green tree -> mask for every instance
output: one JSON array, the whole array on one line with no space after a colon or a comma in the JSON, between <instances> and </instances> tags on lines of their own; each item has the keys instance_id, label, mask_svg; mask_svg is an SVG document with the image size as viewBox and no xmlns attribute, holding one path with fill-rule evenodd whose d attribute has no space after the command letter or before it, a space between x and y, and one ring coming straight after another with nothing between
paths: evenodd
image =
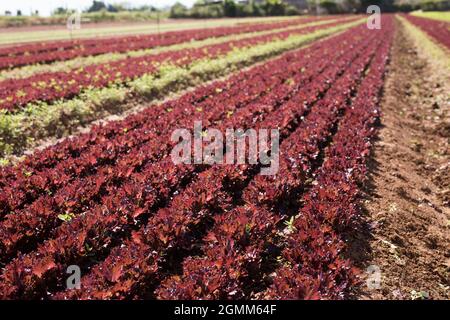
<instances>
[{"instance_id":1,"label":"green tree","mask_svg":"<svg viewBox=\"0 0 450 320\"><path fill-rule=\"evenodd\" d=\"M236 17L237 15L237 6L234 0L225 0L223 5L224 9L224 12L225 16L230 17Z\"/></svg>"},{"instance_id":2,"label":"green tree","mask_svg":"<svg viewBox=\"0 0 450 320\"><path fill-rule=\"evenodd\" d=\"M375 5L379 6L382 12L393 11L394 9L393 1L391 0L361 0L361 10L362 12L366 12L367 8L371 5Z\"/></svg>"},{"instance_id":3,"label":"green tree","mask_svg":"<svg viewBox=\"0 0 450 320\"><path fill-rule=\"evenodd\" d=\"M277 16L284 15L285 11L285 5L283 1L281 0L266 0L264 4L263 3L263 7L266 13L266 15L271 16Z\"/></svg>"},{"instance_id":4,"label":"green tree","mask_svg":"<svg viewBox=\"0 0 450 320\"><path fill-rule=\"evenodd\" d=\"M97 12L102 10L106 10L107 8L104 2L102 1L96 1L94 0L91 6L87 11L88 12Z\"/></svg>"},{"instance_id":5,"label":"green tree","mask_svg":"<svg viewBox=\"0 0 450 320\"><path fill-rule=\"evenodd\" d=\"M361 1L359 0L345 0L341 2L341 7L342 11L349 12L356 12L361 10Z\"/></svg>"},{"instance_id":6,"label":"green tree","mask_svg":"<svg viewBox=\"0 0 450 320\"><path fill-rule=\"evenodd\" d=\"M112 12L115 13L119 12L119 9L114 5L108 4L107 9L108 12Z\"/></svg>"},{"instance_id":7,"label":"green tree","mask_svg":"<svg viewBox=\"0 0 450 320\"><path fill-rule=\"evenodd\" d=\"M331 14L335 14L339 12L338 6L336 2L331 0L321 0L319 4L319 5L322 9L326 10L326 12Z\"/></svg>"},{"instance_id":8,"label":"green tree","mask_svg":"<svg viewBox=\"0 0 450 320\"><path fill-rule=\"evenodd\" d=\"M450 1L446 0L422 0L420 4L421 9L425 11L439 11L450 10Z\"/></svg>"},{"instance_id":9,"label":"green tree","mask_svg":"<svg viewBox=\"0 0 450 320\"><path fill-rule=\"evenodd\" d=\"M66 8L62 7L59 7L55 9L52 13L52 15L63 15L68 14L68 10Z\"/></svg>"},{"instance_id":10,"label":"green tree","mask_svg":"<svg viewBox=\"0 0 450 320\"><path fill-rule=\"evenodd\" d=\"M194 18L216 18L223 17L224 15L224 7L222 2L220 1L214 1L198 0L194 5L190 12L191 12L191 16Z\"/></svg>"},{"instance_id":11,"label":"green tree","mask_svg":"<svg viewBox=\"0 0 450 320\"><path fill-rule=\"evenodd\" d=\"M265 14L264 8L260 5L258 4L254 1L252 1L251 4L252 8L252 12L253 16L264 16Z\"/></svg>"},{"instance_id":12,"label":"green tree","mask_svg":"<svg viewBox=\"0 0 450 320\"><path fill-rule=\"evenodd\" d=\"M178 2L171 7L170 12L170 17L173 18L185 18L189 16L189 13L187 7L182 4Z\"/></svg>"}]
</instances>

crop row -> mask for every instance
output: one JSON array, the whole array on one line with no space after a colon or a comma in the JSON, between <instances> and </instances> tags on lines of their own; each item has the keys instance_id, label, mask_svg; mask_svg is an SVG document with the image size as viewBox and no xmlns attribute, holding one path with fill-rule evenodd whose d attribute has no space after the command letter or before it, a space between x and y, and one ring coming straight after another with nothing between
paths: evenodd
<instances>
[{"instance_id":1,"label":"crop row","mask_svg":"<svg viewBox=\"0 0 450 320\"><path fill-rule=\"evenodd\" d=\"M86 286L82 292L68 292L60 294L56 298L141 298L148 288L158 281L162 274L158 264L170 250L189 250L193 245L193 237L208 224L208 220L214 219L214 215L224 211L228 212L217 217L218 222L227 222L223 225L214 225L218 233L226 231L232 233L233 227L237 227L236 236L243 230L245 235L251 236L255 233L253 240L257 240L257 235L270 230L268 224L274 220L264 221L266 211L259 211L249 220L248 213L255 213L250 206L231 211L233 193L243 188L248 180L254 175L254 169L249 166L233 168L213 168L208 171L182 193L176 196L169 207L161 210L138 232L134 233L131 240L125 246L114 250L108 259L93 269L83 282ZM280 124L280 120L284 119L286 126L280 127L281 138L286 138L317 97L313 92L317 89L312 84L268 117L263 126ZM228 275L239 276L240 272L233 263L233 257L223 257L216 255L220 252L219 235L215 238L209 233L206 237L209 244L213 243L219 250L215 252L217 263L212 266L210 278L203 278L204 282L193 290L198 294L204 293L199 290L206 286L213 292L217 292L220 285L225 285L221 289L229 289L230 295L219 294L215 297L239 298L239 293L233 283L223 284ZM228 243L228 252L238 250L239 242ZM130 259L134 259L142 269L129 268ZM291 144L283 143L282 150L286 152ZM236 218L237 222L248 223L238 226L231 219ZM205 195L198 200L196 194ZM173 297L174 292L169 289L169 294ZM226 219L227 214L231 214L230 219ZM236 262L243 261L241 256ZM256 243L244 240L244 243ZM148 256L150 261L146 260L144 256ZM197 274L192 272L194 279ZM322 85L327 86L326 80ZM298 108L299 104L305 108ZM262 223L257 226L255 222ZM214 273L214 267L218 272ZM222 265L222 269L217 265Z\"/></svg>"},{"instance_id":2,"label":"crop row","mask_svg":"<svg viewBox=\"0 0 450 320\"><path fill-rule=\"evenodd\" d=\"M56 238L45 242L34 252L27 255L21 255L6 267L2 279L4 295L8 297L19 295L29 296L42 295L43 286L55 284L54 280L61 276L60 272L66 262L72 261L84 264L90 259L89 255L93 252L98 256L105 251L105 247L115 246L120 234L126 235L133 225L139 225L138 221L140 217L144 217L156 202L169 196L172 186L179 187L183 178L189 179L197 168L187 166L181 167L174 166L171 160L167 158L144 169L131 181L115 191L116 193L107 197L103 205L82 215L62 225L56 234ZM267 98L261 111L261 101L252 105L248 110L243 109L240 114L236 113L229 119L217 125L223 130L230 124L243 125L257 121L263 121L265 113L274 110L277 106L278 96L276 92L271 96ZM326 90L330 85L330 74L323 81L312 86L307 97L313 100L319 98L320 90ZM349 57L340 64L340 68L331 68L330 73L335 73L334 77L346 67ZM298 109L295 104L289 108L284 108L284 117L291 116L294 111ZM208 175L221 174L219 170L209 170L199 175L208 179ZM175 214L168 217L160 214L155 219L182 218ZM158 226L171 229L171 224L162 223ZM193 198L203 201L201 196ZM241 116L243 121L236 122ZM185 205L192 204L193 199ZM210 201L211 197L203 199ZM151 222L149 225L159 225ZM240 173L237 178L242 179ZM279 120L279 114L275 118ZM204 183L198 186L204 187Z\"/></svg>"},{"instance_id":3,"label":"crop row","mask_svg":"<svg viewBox=\"0 0 450 320\"><path fill-rule=\"evenodd\" d=\"M378 51L371 68L361 86L357 96L341 122L332 144L326 151L326 159L319 171L316 183L303 198L304 205L292 225L293 232L289 234L286 245L282 253L284 264L275 273L272 286L265 293L265 297L271 299L339 299L349 292L359 281L358 272L344 256L346 247L344 233L353 231L360 216L359 201L359 186L367 179L367 169L366 162L370 154L371 141L376 133L376 126L380 116L379 103L391 44L393 40L393 20L387 20L384 28L388 31L385 42Z\"/></svg>"},{"instance_id":4,"label":"crop row","mask_svg":"<svg viewBox=\"0 0 450 320\"><path fill-rule=\"evenodd\" d=\"M47 64L36 64L28 65L11 69L0 70L0 81L8 79L19 79L29 77L33 75L51 72L68 71L96 64L107 63L133 57L137 57L169 51L200 47L225 42L231 40L237 40L260 35L275 33L284 30L295 29L301 27L325 24L342 18L338 17L334 19L319 19L306 23L292 25L278 29L269 29L261 31L256 31L245 33L227 35L219 37L208 38L201 40L189 41L161 47L155 47L129 51L123 52L110 52L92 56L78 56L72 59L63 61L57 61ZM344 19L351 19L351 17L345 17Z\"/></svg>"},{"instance_id":5,"label":"crop row","mask_svg":"<svg viewBox=\"0 0 450 320\"><path fill-rule=\"evenodd\" d=\"M184 271L182 276L177 275L165 281L156 291L156 297L164 299L233 299L246 297L259 283L254 283L268 265L262 265L267 249L276 246L276 227L280 217L275 215L263 208L251 204L262 194L269 193L269 199L272 204L286 198L269 183L261 183L266 177L256 180L252 180L253 187L244 191L244 195L250 190L249 196L244 197L249 204L214 217L214 226L204 239L204 243L201 251L206 256L199 258L188 258L184 265ZM290 136L298 141L299 150L295 150L295 145L289 145L290 150L303 161L303 165L307 164L318 151L317 147L320 140L324 141L326 135L318 135L318 139L309 145L302 142L308 141L308 137L315 137L313 128L312 132L307 130L300 135L300 140L295 133ZM283 192L289 193L289 188L302 184L301 173L294 177L289 174L294 171L300 173L301 169L295 169L302 164L289 160L287 171L283 171L283 164L279 173ZM314 111L304 120L307 129L310 115L317 116L310 125L319 124L319 132L323 134L327 132L324 127L320 127L321 123L332 127L333 120L326 117L322 118ZM303 292L294 298L318 297L321 288L312 286ZM304 154L305 147L311 148L312 154ZM334 107L342 107L342 101L337 100ZM339 292L343 289L339 284L333 288ZM305 172L311 169L311 162L305 167ZM305 288L306 283L294 289ZM343 95L349 97L349 92L344 91ZM329 101L327 106L333 106L333 101ZM329 98L339 97L333 94ZM365 90L363 94L372 93ZM278 184L278 179L272 182ZM265 197L262 203L267 203ZM287 180L283 179L286 174Z\"/></svg>"},{"instance_id":6,"label":"crop row","mask_svg":"<svg viewBox=\"0 0 450 320\"><path fill-rule=\"evenodd\" d=\"M138 288L146 286L145 279L158 277L158 274L153 272L154 268L147 268L143 270L131 270L127 268L131 254L146 252L147 255L156 252L160 258L169 247L177 250L188 249L192 246L192 241L195 233L202 229L207 220L212 218L214 214L225 210L233 204L232 197L233 193L243 188L248 180L255 174L255 169L250 166L239 166L237 167L214 167L204 173L183 192L176 196L169 207L159 210L141 230L133 234L132 239L125 247L115 249L107 260L94 268L91 274L83 281L86 285L83 292L65 293L69 296L73 295L79 298L121 298L138 296L142 297L143 291ZM278 124L281 119L285 119L287 125L280 128L280 135L282 139L287 137L313 101L308 101L308 97L313 100L318 98L315 94L307 95L317 89L312 85L307 88L305 93L299 93L276 111L270 115L258 126L265 127ZM114 262L112 271L108 266ZM141 261L142 255L135 258ZM304 104L304 108L297 107ZM110 282L110 275L114 281ZM328 83L322 82L325 87ZM283 151L287 149L282 146ZM127 287L125 291L123 285Z\"/></svg>"},{"instance_id":7,"label":"crop row","mask_svg":"<svg viewBox=\"0 0 450 320\"><path fill-rule=\"evenodd\" d=\"M70 100L54 102L50 105L43 103L32 103L20 112L10 113L4 113L0 119L0 155L15 153L20 156L23 148L33 146L33 139L40 139L51 136L61 137L70 133L75 128L81 124L83 125L101 117L127 110L130 101L150 100L178 90L229 74L244 67L305 45L316 40L343 31L360 24L360 20L338 25L334 27L321 29L311 33L292 36L284 40L278 40L248 48L235 50L217 59L203 59L192 64L186 68L182 67L171 67L156 75L145 75L123 86L108 88L88 89L78 97Z\"/></svg>"},{"instance_id":8,"label":"crop row","mask_svg":"<svg viewBox=\"0 0 450 320\"><path fill-rule=\"evenodd\" d=\"M261 23L246 25L205 29L197 29L193 30L168 32L161 34L142 35L117 37L100 39L91 39L67 41L59 41L30 44L13 47L9 47L0 49L0 70L38 63L43 64L55 61L62 61L71 59L82 56L92 56L112 52L124 52L148 48L167 46L185 42L201 40L214 37L221 37L232 34L240 34L280 28L321 20L319 19L309 18L307 19L297 19L288 21L268 23Z\"/></svg>"},{"instance_id":9,"label":"crop row","mask_svg":"<svg viewBox=\"0 0 450 320\"><path fill-rule=\"evenodd\" d=\"M450 50L450 23L445 21L439 21L431 19L425 18L420 17L412 15L401 15L405 18L410 22L417 26L428 34L432 38L440 44L444 46Z\"/></svg>"},{"instance_id":10,"label":"crop row","mask_svg":"<svg viewBox=\"0 0 450 320\"><path fill-rule=\"evenodd\" d=\"M323 68L327 57L334 52L328 48L335 48L341 43L345 46L348 33L312 45L299 53L284 55L282 60L278 59L253 68L248 72L244 72L232 77L226 82L216 82L208 86L200 88L188 94L177 100L170 101L164 104L150 107L141 113L131 116L122 121L114 122L102 127L94 127L89 134L82 135L74 139L69 139L55 146L36 153L17 166L2 168L0 172L1 176L0 185L2 189L2 215L15 211L40 196L55 192L62 186L70 182L76 177L96 173L103 164L114 164L120 155L125 154L156 137L166 133L165 138L161 141L168 141L168 133L179 124L178 119L190 118L201 116L206 119L204 112L211 114L209 105L216 105L215 101L227 101L237 97L249 101L266 90L265 86L270 88L270 83L267 79L272 79L267 73L273 72L273 79L277 79L285 71L275 67L281 63L288 65L287 70L303 69L305 79L313 76L316 69L310 67L310 58L319 51L324 57L317 66ZM233 114L233 104L228 104L218 115L225 113L229 116ZM296 62L300 57L300 65ZM248 93L243 97L242 92Z\"/></svg>"},{"instance_id":11,"label":"crop row","mask_svg":"<svg viewBox=\"0 0 450 320\"><path fill-rule=\"evenodd\" d=\"M357 83L370 61L376 46L376 41L346 72L327 93L325 97L315 105L296 131L289 138L289 143L284 144L281 151L285 154L282 159L278 175L271 178L261 176L251 181L249 187L243 191L244 197L248 204L218 215L214 214L214 226L204 238L201 251L205 256L194 258L188 258L184 263L182 276L175 276L164 281L156 291L157 297L163 299L236 299L248 297L258 284L258 280L268 266L264 262L264 253L277 245L277 227L282 216L268 210L276 203L285 201L287 195L292 195L294 190L304 184L305 178L310 178L314 159L320 151L320 147L332 133L332 129L357 87ZM257 201L261 194L265 200ZM265 208L263 204L270 204Z\"/></svg>"},{"instance_id":12,"label":"crop row","mask_svg":"<svg viewBox=\"0 0 450 320\"><path fill-rule=\"evenodd\" d=\"M188 103L177 106L177 111L170 112L170 116L159 119L154 117L142 127L122 137L94 148L94 153L85 152L82 156L74 161L73 176L80 177L68 185L67 175L62 179L57 180L58 185L64 187L56 191L52 181L40 179L40 175L29 179L38 189L39 199L28 206L9 215L0 223L0 233L3 239L8 239L0 247L9 249L1 250L4 259L12 249L26 238L27 230L34 230L33 238L39 238L48 230L52 230L59 221L58 213L68 213L75 214L95 205L94 201L99 193L108 191L120 185L120 179L127 178L136 171L141 170L166 155L173 146L170 142L171 132L176 128L192 128L195 120L202 120L205 127L226 120L229 124L234 118L227 118L227 114L234 113L241 108L266 98L265 90L279 90L287 85L282 83L285 78L298 71L299 64L294 63L287 68L291 70L282 75L278 73L268 79L261 76L253 80L250 87L245 87L245 83L234 86L232 92L222 95L216 96L221 102L220 106L212 99L195 105L195 110ZM21 199L13 194L14 189L18 190L17 185L12 185L8 197L16 201ZM64 163L60 163L52 172L58 174L64 167ZM246 90L247 95L237 95L238 91L234 90ZM46 194L47 189L53 191L51 195ZM31 197L29 193L24 195L24 199ZM299 75L293 80L299 80ZM50 174L46 177L56 177ZM159 143L150 143L155 140ZM36 188L30 191L37 192Z\"/></svg>"},{"instance_id":13,"label":"crop row","mask_svg":"<svg viewBox=\"0 0 450 320\"><path fill-rule=\"evenodd\" d=\"M128 147L124 157L115 160L116 165L107 165L88 177L84 177L73 182L51 195L47 195L46 191L53 188L49 186L40 192L42 196L30 206L8 215L1 225L2 238L7 240L2 242L2 252L5 259L16 250L18 244L29 246L29 242L24 242L24 239L37 239L61 222L58 218L58 213L69 212L73 214L94 204L89 200L98 198L98 193L112 190L113 195L121 178L131 176L132 181L137 174L132 173L137 170L144 170L145 166L151 167L151 161L161 157L169 151L169 145L160 143L156 144L144 143L152 141L152 137L148 132L150 128L145 127L136 131L136 135L125 136L127 143L123 144L123 141L118 141L118 145ZM312 66L303 62L296 62L298 54L288 55L283 59L286 66L281 73L274 74L273 80L279 82L277 90L273 89L269 96L262 95L255 102L253 97L258 96L258 92L251 94L245 95L253 105L258 103L269 104L275 103L271 99L281 100L281 92L286 96L300 86L310 81L314 73L320 72L327 64L327 55L325 55L322 63L315 66L310 71L306 72L305 67ZM227 107L228 111L216 106L218 99L227 105L238 105L244 101L235 98L234 92L229 92L228 97L229 101L216 96L214 99L210 99L204 103L195 107L203 109L201 113L196 112L191 116L179 114L174 117L161 119L161 125L166 124L173 128L180 127L192 127L194 119L202 119L205 125L212 124L225 115L230 115L231 108ZM110 144L106 143L101 148L97 148L109 161L114 153ZM255 80L260 90L269 92L270 84L266 76L262 73L259 85ZM90 154L83 159L85 164L91 167L98 165L96 157L101 155ZM237 125L234 121L236 115L239 115L240 110L227 120L228 126ZM177 122L171 126L168 121L178 120L181 115L188 119L183 123ZM130 149L130 145L135 141L145 145L141 148ZM288 78L295 86L283 82L292 72L296 73L295 77ZM169 140L170 132L164 137L159 137L161 141ZM263 68L266 74L272 72L270 68ZM18 190L17 185L12 185L11 191ZM24 198L30 198L30 194L24 194ZM154 126L156 122L149 122L150 126ZM16 199L11 192L10 199ZM178 110L183 110L183 106L178 106ZM83 176L83 172L75 171ZM36 177L33 181L40 181ZM280 60L276 64L280 66ZM305 71L299 73L299 69ZM95 159L94 163L89 159ZM32 235L28 234L33 230ZM54 170L55 175L58 170Z\"/></svg>"},{"instance_id":14,"label":"crop row","mask_svg":"<svg viewBox=\"0 0 450 320\"><path fill-rule=\"evenodd\" d=\"M137 78L146 74L155 74L159 69L161 65L168 64L175 66L187 66L196 61L207 58L216 58L238 48L250 47L277 39L285 39L294 34L305 34L323 28L335 26L344 22L340 21L318 26L302 27L273 34L259 36L196 48L171 51L139 57L125 59L103 64L89 66L67 72L44 73L21 79L10 79L0 82L3 90L0 94L0 108L12 111L16 110L31 102L41 101L50 102L64 98L71 98L88 88L97 88L125 83Z\"/></svg>"}]
</instances>

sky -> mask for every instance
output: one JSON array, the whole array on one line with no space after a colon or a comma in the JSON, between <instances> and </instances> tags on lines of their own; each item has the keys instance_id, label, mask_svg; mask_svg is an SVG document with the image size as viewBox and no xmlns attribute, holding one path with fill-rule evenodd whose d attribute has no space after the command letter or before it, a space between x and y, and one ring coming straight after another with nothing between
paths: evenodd
<instances>
[{"instance_id":1,"label":"sky","mask_svg":"<svg viewBox=\"0 0 450 320\"><path fill-rule=\"evenodd\" d=\"M38 10L41 16L48 16L56 7L67 7L71 9L75 9L82 10L90 6L93 0L0 0L0 14L3 14L7 10L11 11L14 16L17 10L21 10L24 15L30 14L31 10ZM196 0L110 0L106 0L105 3L127 3L133 6L146 5L151 5L158 7L171 6L177 1L190 7Z\"/></svg>"}]
</instances>

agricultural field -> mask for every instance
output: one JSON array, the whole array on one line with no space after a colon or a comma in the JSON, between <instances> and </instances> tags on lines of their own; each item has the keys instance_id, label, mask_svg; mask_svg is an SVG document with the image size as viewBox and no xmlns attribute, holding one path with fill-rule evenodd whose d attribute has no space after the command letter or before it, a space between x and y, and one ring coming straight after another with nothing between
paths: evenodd
<instances>
[{"instance_id":1,"label":"agricultural field","mask_svg":"<svg viewBox=\"0 0 450 320\"><path fill-rule=\"evenodd\" d=\"M117 299L202 300L405 299L450 299L450 156L450 22L418 14L381 14L381 29L370 28L364 15L309 16L282 18L226 19L163 24L160 29L145 24L88 28L70 39L63 29L0 32L0 299L63 300ZM78 286L69 287L70 270L79 270Z\"/></svg>"},{"instance_id":2,"label":"agricultural field","mask_svg":"<svg viewBox=\"0 0 450 320\"><path fill-rule=\"evenodd\" d=\"M83 27L75 32L69 33L65 24L68 17L63 17L63 21L59 25L49 26L44 25L40 26L10 27L1 28L1 20L0 23L0 46L12 45L20 43L55 40L66 40L90 38L97 38L111 36L146 34L171 31L208 28L228 26L258 22L258 18L213 19L207 21L201 20L193 20L183 19L181 22L177 20L161 20L159 24L154 17L152 21L146 22L138 20L133 22L129 20L122 22L106 22L92 23L94 22L83 23ZM264 17L260 21L277 21L293 19L293 17Z\"/></svg>"},{"instance_id":3,"label":"agricultural field","mask_svg":"<svg viewBox=\"0 0 450 320\"><path fill-rule=\"evenodd\" d=\"M426 18L433 19L443 21L450 22L450 13L449 11L431 12L416 11L411 14L412 15Z\"/></svg>"}]
</instances>

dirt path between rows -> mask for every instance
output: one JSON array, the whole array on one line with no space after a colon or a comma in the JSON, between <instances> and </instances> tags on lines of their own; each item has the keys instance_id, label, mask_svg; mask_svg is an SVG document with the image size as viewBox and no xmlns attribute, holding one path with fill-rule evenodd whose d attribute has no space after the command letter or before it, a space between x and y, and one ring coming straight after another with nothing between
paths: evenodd
<instances>
[{"instance_id":1,"label":"dirt path between rows","mask_svg":"<svg viewBox=\"0 0 450 320\"><path fill-rule=\"evenodd\" d=\"M425 60L418 52L402 24L397 20L397 32L382 104L382 123L370 165L370 179L363 199L366 226L356 238L352 240L352 254L359 267L365 269L371 265L377 266L381 272L381 281L379 289L369 289L365 283L358 295L358 299L450 299L450 251L450 212L449 208L450 192L449 188L450 178L449 144L450 130L448 93L450 90L448 76L436 69L432 60Z\"/></svg>"}]
</instances>

